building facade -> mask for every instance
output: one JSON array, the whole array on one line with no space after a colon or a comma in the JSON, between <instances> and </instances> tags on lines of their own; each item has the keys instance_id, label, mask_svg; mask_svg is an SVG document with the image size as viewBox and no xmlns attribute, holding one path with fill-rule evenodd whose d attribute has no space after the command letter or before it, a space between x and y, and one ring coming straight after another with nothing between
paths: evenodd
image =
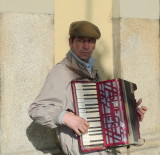
<instances>
[{"instance_id":1,"label":"building facade","mask_svg":"<svg viewBox=\"0 0 160 155\"><path fill-rule=\"evenodd\" d=\"M102 35L101 39L97 41L97 45L94 54L97 59L97 68L103 73L103 80L114 78L124 78L137 84L136 98L143 98L143 104L149 108L144 120L141 124L141 137L146 139L145 145L138 147L131 147L131 155L160 155L160 116L159 112L160 106L160 49L160 25L159 21L160 7L159 0L148 1L144 0L140 1L136 0L132 1L122 0L100 0L102 1L92 0L88 1L84 0L79 1L73 0L6 0L0 0L0 155L23 155L58 154L58 147L55 134L53 130L34 124L28 115L28 107L33 101L38 94L50 69L59 61L63 58L69 49L68 44L68 31L70 23L77 20L87 20L93 22L100 28ZM121 149L121 154L126 155L126 149Z\"/></svg>"}]
</instances>

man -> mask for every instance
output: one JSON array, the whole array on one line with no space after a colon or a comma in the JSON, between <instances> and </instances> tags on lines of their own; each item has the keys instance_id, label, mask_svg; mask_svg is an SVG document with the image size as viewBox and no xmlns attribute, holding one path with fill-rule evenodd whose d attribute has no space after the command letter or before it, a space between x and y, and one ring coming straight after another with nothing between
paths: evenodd
<instances>
[{"instance_id":1,"label":"man","mask_svg":"<svg viewBox=\"0 0 160 155\"><path fill-rule=\"evenodd\" d=\"M36 122L51 128L56 128L59 141L62 149L65 154L70 155L80 155L79 148L77 140L77 135L81 135L87 133L89 127L89 123L84 119L80 117L75 115L74 112L73 102L71 88L71 81L75 80L92 81L100 81L98 73L95 71L93 66L95 61L91 56L95 48L97 39L101 38L101 33L97 26L87 21L78 21L74 22L70 25L69 36L70 34L69 43L70 49L66 56L62 61L55 65L49 74L41 91L38 96L29 108L29 114L32 119ZM139 116L139 120L142 121L144 114L147 108L143 106L137 109ZM104 155L112 154L113 150L108 150L104 151L99 151L88 154L95 155L99 154ZM139 100L136 107L143 101Z\"/></svg>"}]
</instances>

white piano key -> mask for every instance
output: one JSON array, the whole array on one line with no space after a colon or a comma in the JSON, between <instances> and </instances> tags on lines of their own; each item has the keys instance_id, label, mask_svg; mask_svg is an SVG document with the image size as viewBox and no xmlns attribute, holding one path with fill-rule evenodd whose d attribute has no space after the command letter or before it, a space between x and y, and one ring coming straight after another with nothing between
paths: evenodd
<instances>
[{"instance_id":1,"label":"white piano key","mask_svg":"<svg viewBox=\"0 0 160 155\"><path fill-rule=\"evenodd\" d=\"M97 130L101 130L102 132L102 128L101 127L93 128L90 127L88 130L88 132L91 132Z\"/></svg>"},{"instance_id":2,"label":"white piano key","mask_svg":"<svg viewBox=\"0 0 160 155\"><path fill-rule=\"evenodd\" d=\"M76 92L76 96L79 97L94 96L96 96L98 95L94 92L86 92L80 93L82 92Z\"/></svg>"},{"instance_id":3,"label":"white piano key","mask_svg":"<svg viewBox=\"0 0 160 155\"><path fill-rule=\"evenodd\" d=\"M96 86L92 85L88 86L90 85L80 85L82 86L78 85L80 86L76 86L76 90L81 89L96 89Z\"/></svg>"},{"instance_id":4,"label":"white piano key","mask_svg":"<svg viewBox=\"0 0 160 155\"><path fill-rule=\"evenodd\" d=\"M103 138L102 134L98 135L99 134L95 135L85 134L86 135L82 135L83 142L84 141L89 141L94 140L92 141L97 140L103 140Z\"/></svg>"},{"instance_id":5,"label":"white piano key","mask_svg":"<svg viewBox=\"0 0 160 155\"><path fill-rule=\"evenodd\" d=\"M101 127L101 122L89 122L89 126L90 128L93 127Z\"/></svg>"},{"instance_id":6,"label":"white piano key","mask_svg":"<svg viewBox=\"0 0 160 155\"><path fill-rule=\"evenodd\" d=\"M94 111L99 112L99 108L95 108L93 109L79 109L79 113L85 113L96 112Z\"/></svg>"},{"instance_id":7,"label":"white piano key","mask_svg":"<svg viewBox=\"0 0 160 155\"><path fill-rule=\"evenodd\" d=\"M83 145L93 145L96 144L94 145L98 144L96 145L101 144L103 143L103 136L101 135L90 135L92 136L85 134L87 135L83 135L82 138Z\"/></svg>"},{"instance_id":8,"label":"white piano key","mask_svg":"<svg viewBox=\"0 0 160 155\"><path fill-rule=\"evenodd\" d=\"M99 141L103 140L103 136L101 135L90 135L92 136L88 135L82 135L82 138L83 142L94 141Z\"/></svg>"},{"instance_id":9,"label":"white piano key","mask_svg":"<svg viewBox=\"0 0 160 155\"><path fill-rule=\"evenodd\" d=\"M91 122L95 122L100 121L100 118L87 118L86 121Z\"/></svg>"},{"instance_id":10,"label":"white piano key","mask_svg":"<svg viewBox=\"0 0 160 155\"><path fill-rule=\"evenodd\" d=\"M79 94L97 94L97 90L76 90L76 94L78 95Z\"/></svg>"},{"instance_id":11,"label":"white piano key","mask_svg":"<svg viewBox=\"0 0 160 155\"><path fill-rule=\"evenodd\" d=\"M88 100L91 99L89 100L97 99L97 96L93 95L94 96L77 96L78 101L80 99Z\"/></svg>"},{"instance_id":12,"label":"white piano key","mask_svg":"<svg viewBox=\"0 0 160 155\"><path fill-rule=\"evenodd\" d=\"M100 117L87 117L83 115L81 116L79 116L83 118L90 123L93 122L99 122L100 121Z\"/></svg>"},{"instance_id":13,"label":"white piano key","mask_svg":"<svg viewBox=\"0 0 160 155\"><path fill-rule=\"evenodd\" d=\"M88 103L89 99L79 98L81 99L77 99L78 105L79 103L80 102L84 102ZM90 99L90 102L94 102L98 103L98 100L96 99Z\"/></svg>"},{"instance_id":14,"label":"white piano key","mask_svg":"<svg viewBox=\"0 0 160 155\"><path fill-rule=\"evenodd\" d=\"M96 134L100 135L101 134L102 136L102 131L91 131L93 132L89 131L89 134L95 136Z\"/></svg>"},{"instance_id":15,"label":"white piano key","mask_svg":"<svg viewBox=\"0 0 160 155\"><path fill-rule=\"evenodd\" d=\"M104 143L102 139L101 141L97 141L91 142L92 141L84 142L83 143L84 146L91 145L103 145Z\"/></svg>"},{"instance_id":16,"label":"white piano key","mask_svg":"<svg viewBox=\"0 0 160 155\"><path fill-rule=\"evenodd\" d=\"M86 101L82 100L77 103L79 104L77 105L82 104L98 104L98 100L96 99L92 100L86 100L88 101L84 100Z\"/></svg>"},{"instance_id":17,"label":"white piano key","mask_svg":"<svg viewBox=\"0 0 160 155\"><path fill-rule=\"evenodd\" d=\"M86 114L88 113L81 113L83 112L79 113L79 116L83 118L97 117L101 117L100 116L99 112L92 113Z\"/></svg>"}]
</instances>

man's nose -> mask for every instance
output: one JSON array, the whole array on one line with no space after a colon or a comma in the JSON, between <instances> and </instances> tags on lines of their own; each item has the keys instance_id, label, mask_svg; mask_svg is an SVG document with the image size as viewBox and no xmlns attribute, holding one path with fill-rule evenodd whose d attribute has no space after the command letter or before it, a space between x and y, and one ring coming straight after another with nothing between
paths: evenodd
<instances>
[{"instance_id":1,"label":"man's nose","mask_svg":"<svg viewBox=\"0 0 160 155\"><path fill-rule=\"evenodd\" d=\"M88 49L89 47L89 42L88 41L84 41L83 43L83 47L84 49Z\"/></svg>"}]
</instances>

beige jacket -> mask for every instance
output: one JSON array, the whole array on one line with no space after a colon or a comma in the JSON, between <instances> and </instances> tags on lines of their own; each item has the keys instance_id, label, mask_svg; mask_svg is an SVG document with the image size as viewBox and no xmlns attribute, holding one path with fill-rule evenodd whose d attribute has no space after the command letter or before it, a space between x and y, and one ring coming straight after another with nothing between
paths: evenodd
<instances>
[{"instance_id":1,"label":"beige jacket","mask_svg":"<svg viewBox=\"0 0 160 155\"><path fill-rule=\"evenodd\" d=\"M74 80L92 80L87 78L96 78L96 80L99 80L95 70L93 69L91 75L85 68L85 67L78 63L72 56L70 52L68 52L66 58L65 58L59 63L53 67L51 71L48 75L45 82L43 87L34 102L30 105L29 110L29 114L32 119L36 122L43 125L47 126L51 128L56 128L57 132L58 139L64 153L70 155L80 155L79 149L77 141L77 137L73 130L64 125L61 125L57 124L57 120L61 112L66 110L70 110L74 112L74 111L71 88L71 81ZM70 67L75 69L75 71L80 71L80 73L84 73L85 76L82 77L72 70L71 71ZM105 151L103 151L99 154L104 155L109 154ZM89 153L93 155L98 155L99 153L97 152L95 153Z\"/></svg>"}]
</instances>

